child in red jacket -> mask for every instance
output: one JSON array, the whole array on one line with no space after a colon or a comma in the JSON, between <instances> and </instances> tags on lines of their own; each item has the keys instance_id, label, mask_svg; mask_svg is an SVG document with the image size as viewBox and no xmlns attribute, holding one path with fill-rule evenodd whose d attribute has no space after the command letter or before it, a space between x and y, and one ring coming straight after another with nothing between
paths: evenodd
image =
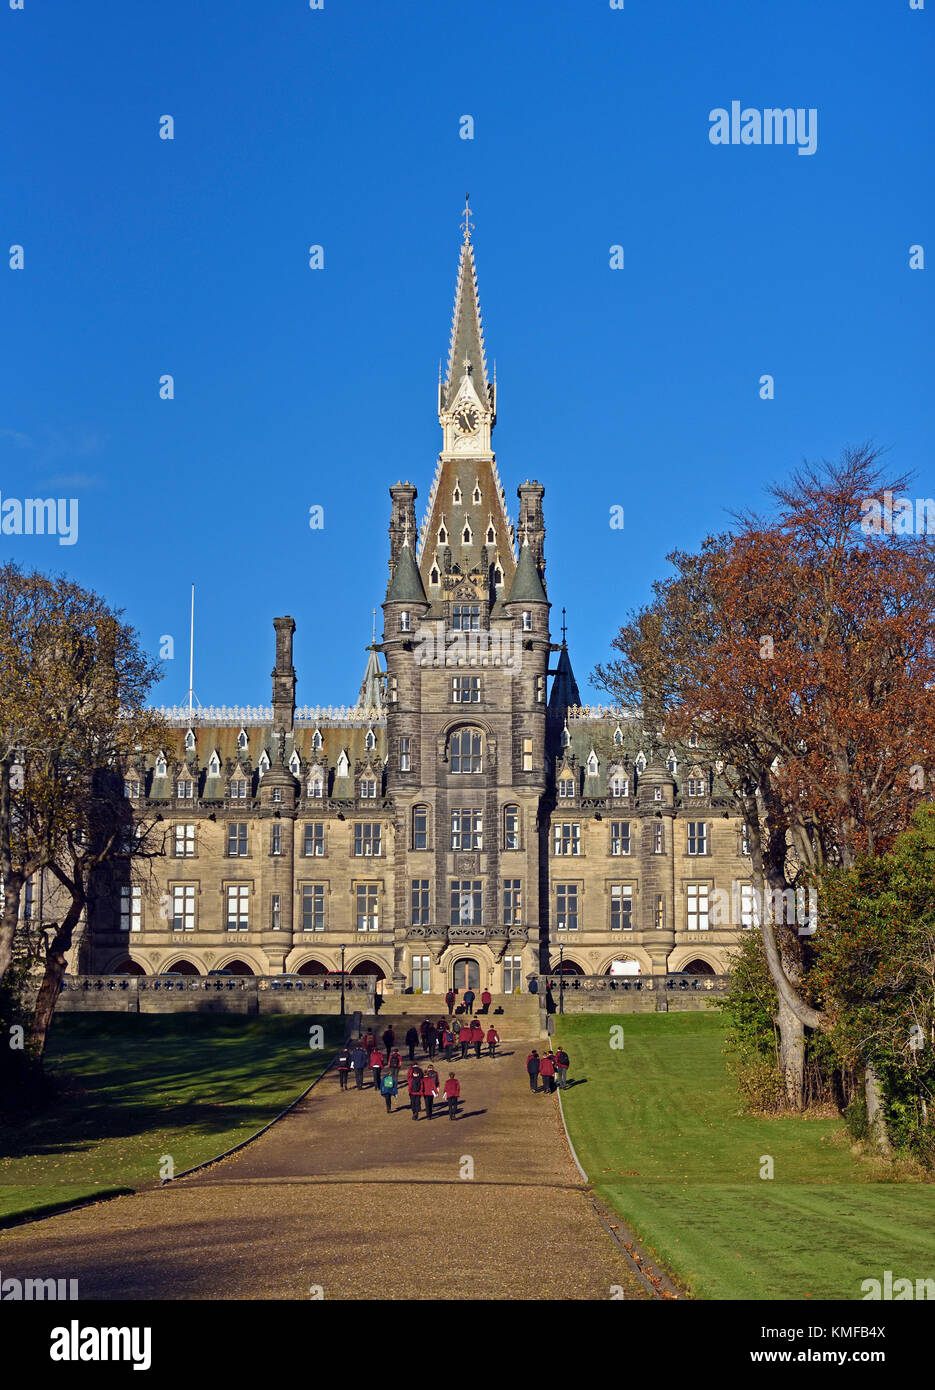
<instances>
[{"instance_id":1,"label":"child in red jacket","mask_svg":"<svg viewBox=\"0 0 935 1390\"><path fill-rule=\"evenodd\" d=\"M456 1077L454 1072L451 1072L444 1085L443 1092L443 1096L447 1101L450 1121L457 1119L457 1110L460 1093L460 1084Z\"/></svg>"}]
</instances>

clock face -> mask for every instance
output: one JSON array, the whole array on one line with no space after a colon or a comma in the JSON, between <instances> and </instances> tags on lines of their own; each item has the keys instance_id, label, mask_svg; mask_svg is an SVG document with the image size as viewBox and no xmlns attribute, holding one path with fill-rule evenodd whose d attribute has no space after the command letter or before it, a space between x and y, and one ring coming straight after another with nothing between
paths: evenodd
<instances>
[{"instance_id":1,"label":"clock face","mask_svg":"<svg viewBox=\"0 0 935 1390\"><path fill-rule=\"evenodd\" d=\"M462 433L472 433L477 429L478 423L478 411L472 406L462 406L454 413L455 424Z\"/></svg>"}]
</instances>

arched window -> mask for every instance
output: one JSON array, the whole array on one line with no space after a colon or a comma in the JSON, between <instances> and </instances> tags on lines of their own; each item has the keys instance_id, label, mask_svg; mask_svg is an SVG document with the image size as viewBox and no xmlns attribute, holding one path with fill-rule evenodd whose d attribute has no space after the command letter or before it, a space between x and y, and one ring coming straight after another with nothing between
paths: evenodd
<instances>
[{"instance_id":1,"label":"arched window","mask_svg":"<svg viewBox=\"0 0 935 1390\"><path fill-rule=\"evenodd\" d=\"M311 746L316 750L322 748L323 739L320 730L316 729L312 735Z\"/></svg>"},{"instance_id":2,"label":"arched window","mask_svg":"<svg viewBox=\"0 0 935 1390\"><path fill-rule=\"evenodd\" d=\"M451 734L449 745L450 772L461 774L478 773L482 772L483 754L482 734L478 729L467 728L457 730Z\"/></svg>"}]
</instances>

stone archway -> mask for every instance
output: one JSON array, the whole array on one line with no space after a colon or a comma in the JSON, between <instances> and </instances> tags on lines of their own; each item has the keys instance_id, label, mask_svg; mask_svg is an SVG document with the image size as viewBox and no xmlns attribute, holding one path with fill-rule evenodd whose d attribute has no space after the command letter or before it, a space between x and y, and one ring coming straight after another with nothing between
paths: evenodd
<instances>
[{"instance_id":1,"label":"stone archway","mask_svg":"<svg viewBox=\"0 0 935 1390\"><path fill-rule=\"evenodd\" d=\"M308 959L303 962L294 973L303 976L322 976L329 973L328 968L323 962L315 959Z\"/></svg>"},{"instance_id":2,"label":"stone archway","mask_svg":"<svg viewBox=\"0 0 935 1390\"><path fill-rule=\"evenodd\" d=\"M187 976L198 976L202 973L195 964L184 958L165 965L160 974L179 974Z\"/></svg>"},{"instance_id":3,"label":"stone archway","mask_svg":"<svg viewBox=\"0 0 935 1390\"><path fill-rule=\"evenodd\" d=\"M714 975L716 972L710 963L703 959L699 958L694 958L681 967L682 973L697 975Z\"/></svg>"},{"instance_id":4,"label":"stone archway","mask_svg":"<svg viewBox=\"0 0 935 1390\"><path fill-rule=\"evenodd\" d=\"M227 962L216 968L238 976L254 976L255 972L249 964L241 959L237 958Z\"/></svg>"},{"instance_id":5,"label":"stone archway","mask_svg":"<svg viewBox=\"0 0 935 1390\"><path fill-rule=\"evenodd\" d=\"M144 976L147 972L145 967L138 962L127 956L123 961L119 962L104 973L121 975L138 976Z\"/></svg>"}]
</instances>

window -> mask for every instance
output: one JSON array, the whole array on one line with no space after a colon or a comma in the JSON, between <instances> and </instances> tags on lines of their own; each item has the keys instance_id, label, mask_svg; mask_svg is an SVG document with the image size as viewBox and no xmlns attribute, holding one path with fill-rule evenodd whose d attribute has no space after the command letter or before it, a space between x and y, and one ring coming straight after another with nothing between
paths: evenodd
<instances>
[{"instance_id":1,"label":"window","mask_svg":"<svg viewBox=\"0 0 935 1390\"><path fill-rule=\"evenodd\" d=\"M504 956L503 967L503 987L505 993L512 993L522 987L522 956Z\"/></svg>"},{"instance_id":2,"label":"window","mask_svg":"<svg viewBox=\"0 0 935 1390\"><path fill-rule=\"evenodd\" d=\"M31 921L34 916L34 910L35 888L33 879L29 877L23 887L23 893L21 910L23 921ZM0 892L0 913L2 913L5 896L5 892Z\"/></svg>"},{"instance_id":3,"label":"window","mask_svg":"<svg viewBox=\"0 0 935 1390\"><path fill-rule=\"evenodd\" d=\"M192 799L194 794L194 785L192 780L188 779L177 780L176 787L176 795L178 799Z\"/></svg>"},{"instance_id":4,"label":"window","mask_svg":"<svg viewBox=\"0 0 935 1390\"><path fill-rule=\"evenodd\" d=\"M399 770L402 772L407 772L411 770L411 736L401 736L399 743Z\"/></svg>"},{"instance_id":5,"label":"window","mask_svg":"<svg viewBox=\"0 0 935 1390\"><path fill-rule=\"evenodd\" d=\"M460 809L451 811L451 850L479 850L483 848L483 818L482 811L478 809Z\"/></svg>"},{"instance_id":6,"label":"window","mask_svg":"<svg viewBox=\"0 0 935 1390\"><path fill-rule=\"evenodd\" d=\"M321 750L323 743L323 739L320 730L316 729L313 733L311 743L312 749Z\"/></svg>"},{"instance_id":7,"label":"window","mask_svg":"<svg viewBox=\"0 0 935 1390\"><path fill-rule=\"evenodd\" d=\"M750 884L742 884L741 888L740 925L744 928L751 928L759 925L759 917L754 886Z\"/></svg>"},{"instance_id":8,"label":"window","mask_svg":"<svg viewBox=\"0 0 935 1390\"><path fill-rule=\"evenodd\" d=\"M611 885L610 894L610 930L632 930L632 887L625 885Z\"/></svg>"},{"instance_id":9,"label":"window","mask_svg":"<svg viewBox=\"0 0 935 1390\"><path fill-rule=\"evenodd\" d=\"M372 729L368 729L365 739L365 747L368 751L372 751L375 748L376 742L375 736Z\"/></svg>"},{"instance_id":10,"label":"window","mask_svg":"<svg viewBox=\"0 0 935 1390\"><path fill-rule=\"evenodd\" d=\"M480 701L480 676L468 676L466 677L453 677L452 682L452 699L454 703L476 703Z\"/></svg>"},{"instance_id":11,"label":"window","mask_svg":"<svg viewBox=\"0 0 935 1390\"><path fill-rule=\"evenodd\" d=\"M522 926L522 885L520 879L505 879L503 883L503 925L512 926Z\"/></svg>"},{"instance_id":12,"label":"window","mask_svg":"<svg viewBox=\"0 0 935 1390\"><path fill-rule=\"evenodd\" d=\"M325 929L325 890L324 885L302 885L302 931L319 931Z\"/></svg>"},{"instance_id":13,"label":"window","mask_svg":"<svg viewBox=\"0 0 935 1390\"><path fill-rule=\"evenodd\" d=\"M704 779L691 777L687 781L687 794L691 797L699 797L705 795Z\"/></svg>"},{"instance_id":14,"label":"window","mask_svg":"<svg viewBox=\"0 0 935 1390\"><path fill-rule=\"evenodd\" d=\"M377 931L379 927L379 921L378 902L379 888L377 884L358 884L356 888L357 912L357 931Z\"/></svg>"},{"instance_id":15,"label":"window","mask_svg":"<svg viewBox=\"0 0 935 1390\"><path fill-rule=\"evenodd\" d=\"M452 629L462 631L479 630L480 624L480 605L464 605L454 604L452 608Z\"/></svg>"},{"instance_id":16,"label":"window","mask_svg":"<svg viewBox=\"0 0 935 1390\"><path fill-rule=\"evenodd\" d=\"M741 827L740 848L741 856L747 857L751 856L750 828L745 824Z\"/></svg>"},{"instance_id":17,"label":"window","mask_svg":"<svg viewBox=\"0 0 935 1390\"><path fill-rule=\"evenodd\" d=\"M532 612L527 610L522 612L522 631L532 631Z\"/></svg>"},{"instance_id":18,"label":"window","mask_svg":"<svg viewBox=\"0 0 935 1390\"><path fill-rule=\"evenodd\" d=\"M303 856L308 857L320 857L324 855L324 823L306 823L304 829Z\"/></svg>"},{"instance_id":19,"label":"window","mask_svg":"<svg viewBox=\"0 0 935 1390\"><path fill-rule=\"evenodd\" d=\"M411 918L410 925L415 926L425 926L430 924L429 905L429 880L423 879L412 879L411 884Z\"/></svg>"},{"instance_id":20,"label":"window","mask_svg":"<svg viewBox=\"0 0 935 1390\"><path fill-rule=\"evenodd\" d=\"M245 778L233 779L230 783L230 799L246 799L247 795L247 782Z\"/></svg>"},{"instance_id":21,"label":"window","mask_svg":"<svg viewBox=\"0 0 935 1390\"><path fill-rule=\"evenodd\" d=\"M120 929L126 931L141 931L141 888L137 886L129 886L125 885L120 888Z\"/></svg>"},{"instance_id":22,"label":"window","mask_svg":"<svg viewBox=\"0 0 935 1390\"><path fill-rule=\"evenodd\" d=\"M529 772L533 771L533 741L531 737L524 737L522 747L522 771Z\"/></svg>"},{"instance_id":23,"label":"window","mask_svg":"<svg viewBox=\"0 0 935 1390\"><path fill-rule=\"evenodd\" d=\"M184 744L186 751L194 751L196 744L196 738L193 730L189 729L186 733L184 741Z\"/></svg>"},{"instance_id":24,"label":"window","mask_svg":"<svg viewBox=\"0 0 935 1390\"><path fill-rule=\"evenodd\" d=\"M307 797L315 799L319 799L323 797L323 779L321 775L313 775L309 780L307 784Z\"/></svg>"},{"instance_id":25,"label":"window","mask_svg":"<svg viewBox=\"0 0 935 1390\"><path fill-rule=\"evenodd\" d=\"M557 885L556 891L557 897L557 930L578 930L578 884L569 885Z\"/></svg>"},{"instance_id":26,"label":"window","mask_svg":"<svg viewBox=\"0 0 935 1390\"><path fill-rule=\"evenodd\" d=\"M272 790L272 803L282 803L282 788L277 787Z\"/></svg>"},{"instance_id":27,"label":"window","mask_svg":"<svg viewBox=\"0 0 935 1390\"><path fill-rule=\"evenodd\" d=\"M555 855L580 855L580 823L558 823L553 826L553 846Z\"/></svg>"},{"instance_id":28,"label":"window","mask_svg":"<svg viewBox=\"0 0 935 1390\"><path fill-rule=\"evenodd\" d=\"M247 823L232 823L228 825L228 855L232 857L242 857L248 854Z\"/></svg>"},{"instance_id":29,"label":"window","mask_svg":"<svg viewBox=\"0 0 935 1390\"><path fill-rule=\"evenodd\" d=\"M613 737L613 741L615 745L623 745L623 734L621 728L618 726L615 730Z\"/></svg>"},{"instance_id":30,"label":"window","mask_svg":"<svg viewBox=\"0 0 935 1390\"><path fill-rule=\"evenodd\" d=\"M613 797L624 797L628 796L628 779L621 776L614 776L611 780L610 790Z\"/></svg>"},{"instance_id":31,"label":"window","mask_svg":"<svg viewBox=\"0 0 935 1390\"><path fill-rule=\"evenodd\" d=\"M398 681L396 675L389 675L387 682L388 703L396 703L398 699Z\"/></svg>"},{"instance_id":32,"label":"window","mask_svg":"<svg viewBox=\"0 0 935 1390\"><path fill-rule=\"evenodd\" d=\"M592 751L588 756L586 764L587 775L592 777L597 775L599 770L599 762L596 754Z\"/></svg>"},{"instance_id":33,"label":"window","mask_svg":"<svg viewBox=\"0 0 935 1390\"><path fill-rule=\"evenodd\" d=\"M475 730L462 730L452 734L450 740L450 762L451 772L462 774L478 773L482 771L482 745L481 734Z\"/></svg>"},{"instance_id":34,"label":"window","mask_svg":"<svg viewBox=\"0 0 935 1390\"><path fill-rule=\"evenodd\" d=\"M176 824L174 831L174 848L175 858L194 857L195 853L195 826L191 824Z\"/></svg>"},{"instance_id":35,"label":"window","mask_svg":"<svg viewBox=\"0 0 935 1390\"><path fill-rule=\"evenodd\" d=\"M281 824L275 823L271 828L271 846L270 853L274 856L278 856L282 854L282 828Z\"/></svg>"},{"instance_id":36,"label":"window","mask_svg":"<svg viewBox=\"0 0 935 1390\"><path fill-rule=\"evenodd\" d=\"M656 894L654 902L653 918L655 930L660 931L665 930L665 897L661 894Z\"/></svg>"},{"instance_id":37,"label":"window","mask_svg":"<svg viewBox=\"0 0 935 1390\"><path fill-rule=\"evenodd\" d=\"M519 807L515 805L508 805L504 811L504 849L517 851L520 847L520 818Z\"/></svg>"},{"instance_id":38,"label":"window","mask_svg":"<svg viewBox=\"0 0 935 1390\"><path fill-rule=\"evenodd\" d=\"M417 850L424 850L429 848L428 837L428 808L424 806L415 806L412 813L412 849Z\"/></svg>"},{"instance_id":39,"label":"window","mask_svg":"<svg viewBox=\"0 0 935 1390\"><path fill-rule=\"evenodd\" d=\"M411 629L411 616L409 610L402 610L399 614L399 632L409 632Z\"/></svg>"},{"instance_id":40,"label":"window","mask_svg":"<svg viewBox=\"0 0 935 1390\"><path fill-rule=\"evenodd\" d=\"M194 930L195 922L195 886L175 886L172 891L172 929L178 931L189 931Z\"/></svg>"},{"instance_id":41,"label":"window","mask_svg":"<svg viewBox=\"0 0 935 1390\"><path fill-rule=\"evenodd\" d=\"M461 925L482 925L482 884L480 880L452 880L450 886L450 925L454 927Z\"/></svg>"},{"instance_id":42,"label":"window","mask_svg":"<svg viewBox=\"0 0 935 1390\"><path fill-rule=\"evenodd\" d=\"M375 780L371 779L363 779L360 784L360 795L361 799L374 799L377 795L377 784Z\"/></svg>"},{"instance_id":43,"label":"window","mask_svg":"<svg viewBox=\"0 0 935 1390\"><path fill-rule=\"evenodd\" d=\"M246 750L248 746L248 736L243 728L238 735L237 744L238 749L242 750Z\"/></svg>"},{"instance_id":44,"label":"window","mask_svg":"<svg viewBox=\"0 0 935 1390\"><path fill-rule=\"evenodd\" d=\"M249 885L228 885L227 892L227 927L228 931L248 930L249 924Z\"/></svg>"},{"instance_id":45,"label":"window","mask_svg":"<svg viewBox=\"0 0 935 1390\"><path fill-rule=\"evenodd\" d=\"M707 855L707 824L702 822L688 822L688 855Z\"/></svg>"},{"instance_id":46,"label":"window","mask_svg":"<svg viewBox=\"0 0 935 1390\"><path fill-rule=\"evenodd\" d=\"M693 748L697 748L699 745L699 739L697 733L692 732L689 736L688 741L688 747Z\"/></svg>"},{"instance_id":47,"label":"window","mask_svg":"<svg viewBox=\"0 0 935 1390\"><path fill-rule=\"evenodd\" d=\"M559 796L563 798L573 798L575 794L575 787L574 780L570 778L564 778L559 780Z\"/></svg>"},{"instance_id":48,"label":"window","mask_svg":"<svg viewBox=\"0 0 935 1390\"><path fill-rule=\"evenodd\" d=\"M139 780L125 780L124 785L124 793L127 798L134 799L138 799L140 796L141 785Z\"/></svg>"},{"instance_id":49,"label":"window","mask_svg":"<svg viewBox=\"0 0 935 1390\"><path fill-rule=\"evenodd\" d=\"M666 765L670 773L675 776L677 772L677 760L674 754L671 751L666 761Z\"/></svg>"},{"instance_id":50,"label":"window","mask_svg":"<svg viewBox=\"0 0 935 1390\"><path fill-rule=\"evenodd\" d=\"M411 959L412 973L412 987L414 991L420 991L424 993L430 992L430 957L426 955L413 955Z\"/></svg>"},{"instance_id":51,"label":"window","mask_svg":"<svg viewBox=\"0 0 935 1390\"><path fill-rule=\"evenodd\" d=\"M271 894L270 922L272 930L281 930L281 894Z\"/></svg>"},{"instance_id":52,"label":"window","mask_svg":"<svg viewBox=\"0 0 935 1390\"><path fill-rule=\"evenodd\" d=\"M382 828L379 823L356 823L354 827L354 856L359 857L374 857L381 855L381 842Z\"/></svg>"},{"instance_id":53,"label":"window","mask_svg":"<svg viewBox=\"0 0 935 1390\"><path fill-rule=\"evenodd\" d=\"M611 856L629 855L631 851L630 822L611 822Z\"/></svg>"},{"instance_id":54,"label":"window","mask_svg":"<svg viewBox=\"0 0 935 1390\"><path fill-rule=\"evenodd\" d=\"M653 822L653 854L663 854L665 851L664 834L664 827L661 821Z\"/></svg>"},{"instance_id":55,"label":"window","mask_svg":"<svg viewBox=\"0 0 935 1390\"><path fill-rule=\"evenodd\" d=\"M540 674L536 679L536 697L537 703L544 703L546 696L546 677Z\"/></svg>"},{"instance_id":56,"label":"window","mask_svg":"<svg viewBox=\"0 0 935 1390\"><path fill-rule=\"evenodd\" d=\"M709 890L707 885L697 884L687 884L687 924L688 930L709 930Z\"/></svg>"}]
</instances>

